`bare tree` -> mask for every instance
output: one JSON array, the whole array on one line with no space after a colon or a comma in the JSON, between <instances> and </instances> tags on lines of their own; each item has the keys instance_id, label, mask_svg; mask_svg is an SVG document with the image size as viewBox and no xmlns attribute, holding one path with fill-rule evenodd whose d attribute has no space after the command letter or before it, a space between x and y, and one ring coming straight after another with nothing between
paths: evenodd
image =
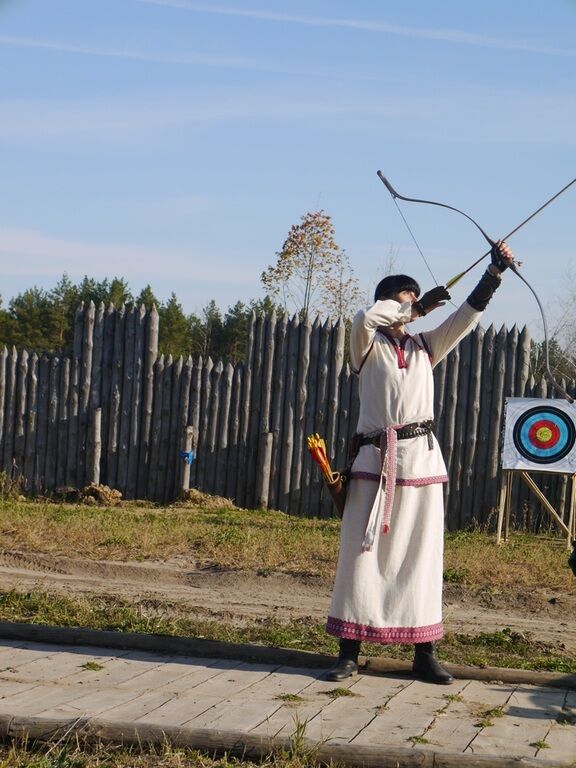
<instances>
[{"instance_id":1,"label":"bare tree","mask_svg":"<svg viewBox=\"0 0 576 768\"><path fill-rule=\"evenodd\" d=\"M274 299L280 299L286 310L297 312L306 318L313 312L323 311L333 315L347 315L357 307L360 296L358 286L345 252L336 244L331 217L321 210L303 214L299 224L292 226L281 250L276 253L277 262L262 273L261 280L269 295Z\"/></svg>"}]
</instances>

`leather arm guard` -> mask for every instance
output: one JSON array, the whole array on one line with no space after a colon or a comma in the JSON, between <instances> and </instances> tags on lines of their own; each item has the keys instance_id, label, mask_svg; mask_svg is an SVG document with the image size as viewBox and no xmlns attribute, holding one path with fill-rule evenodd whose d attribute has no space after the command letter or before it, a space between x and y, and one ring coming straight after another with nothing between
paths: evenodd
<instances>
[{"instance_id":1,"label":"leather arm guard","mask_svg":"<svg viewBox=\"0 0 576 768\"><path fill-rule=\"evenodd\" d=\"M482 276L480 280L467 299L468 304L478 311L484 311L492 297L494 292L499 286L501 282L501 278L494 275L487 270Z\"/></svg>"}]
</instances>

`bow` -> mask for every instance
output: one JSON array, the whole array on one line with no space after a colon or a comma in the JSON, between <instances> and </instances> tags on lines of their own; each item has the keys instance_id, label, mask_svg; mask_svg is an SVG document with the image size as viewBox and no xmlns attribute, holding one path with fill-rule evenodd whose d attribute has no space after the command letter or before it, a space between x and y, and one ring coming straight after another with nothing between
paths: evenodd
<instances>
[{"instance_id":1,"label":"bow","mask_svg":"<svg viewBox=\"0 0 576 768\"><path fill-rule=\"evenodd\" d=\"M459 213L473 223L490 246L490 249L464 270L446 282L446 289L451 287L489 254L496 243L485 231L470 215L455 207L444 203L425 199L411 198L401 195L397 192L380 170L376 173L390 193L394 201L398 199L410 202L439 206ZM542 317L544 334L545 362L546 373L550 382L555 390L571 403L575 400L555 381L549 366L549 346L547 325L543 307L534 289L520 273L513 262L509 268L525 283L532 293L537 303ZM576 183L575 177L501 239L503 241L508 239L569 188ZM412 237L414 237L404 216L401 214ZM419 252L423 255L418 246Z\"/></svg>"}]
</instances>

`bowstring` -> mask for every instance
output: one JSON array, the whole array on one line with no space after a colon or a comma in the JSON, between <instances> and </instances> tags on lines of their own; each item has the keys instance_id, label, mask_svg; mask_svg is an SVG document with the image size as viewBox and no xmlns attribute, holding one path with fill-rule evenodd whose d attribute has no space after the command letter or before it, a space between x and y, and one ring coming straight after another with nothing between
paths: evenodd
<instances>
[{"instance_id":1,"label":"bowstring","mask_svg":"<svg viewBox=\"0 0 576 768\"><path fill-rule=\"evenodd\" d=\"M393 201L414 243L436 286L440 285L439 284L415 236L396 199L397 198L392 197Z\"/></svg>"},{"instance_id":2,"label":"bowstring","mask_svg":"<svg viewBox=\"0 0 576 768\"><path fill-rule=\"evenodd\" d=\"M418 251L431 276L436 286L438 287L439 283L432 270L416 238L403 212L398 203L396 198L392 196L395 205ZM449 303L456 307L456 305L450 298Z\"/></svg>"}]
</instances>

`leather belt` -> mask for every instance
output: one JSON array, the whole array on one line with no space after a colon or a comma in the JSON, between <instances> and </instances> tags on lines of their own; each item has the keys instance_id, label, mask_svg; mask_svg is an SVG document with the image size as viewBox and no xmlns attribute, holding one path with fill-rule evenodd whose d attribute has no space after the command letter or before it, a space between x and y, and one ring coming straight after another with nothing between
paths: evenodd
<instances>
[{"instance_id":1,"label":"leather belt","mask_svg":"<svg viewBox=\"0 0 576 768\"><path fill-rule=\"evenodd\" d=\"M427 420L420 422L416 422L404 425L396 429L396 433L397 439L407 439L424 435L431 435L433 427L433 420ZM383 430L360 436L359 447L371 444L379 448L381 443L381 437Z\"/></svg>"},{"instance_id":2,"label":"leather belt","mask_svg":"<svg viewBox=\"0 0 576 768\"><path fill-rule=\"evenodd\" d=\"M397 460L397 440L426 435L428 439L428 449L433 451L434 443L432 429L433 423L431 419L426 421L400 425L394 425L363 435L359 435L359 446L371 444L375 444L380 450L380 469L379 482L374 501L370 513L362 545L362 551L366 552L372 550L378 528L381 527L382 533L387 534L390 529L396 482Z\"/></svg>"}]
</instances>

